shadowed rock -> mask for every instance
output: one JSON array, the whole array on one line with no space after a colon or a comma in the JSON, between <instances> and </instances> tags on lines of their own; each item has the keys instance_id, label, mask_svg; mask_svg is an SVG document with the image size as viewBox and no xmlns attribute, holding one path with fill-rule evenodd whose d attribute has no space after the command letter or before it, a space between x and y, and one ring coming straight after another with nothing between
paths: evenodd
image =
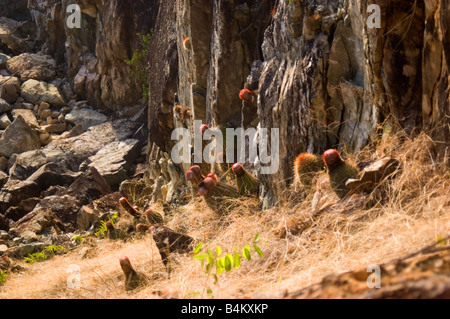
<instances>
[{"instance_id":1,"label":"shadowed rock","mask_svg":"<svg viewBox=\"0 0 450 319\"><path fill-rule=\"evenodd\" d=\"M347 180L346 185L347 189L362 191L369 191L386 178L392 178L395 174L395 172L399 169L400 165L399 161L390 157L386 157L379 160L364 168L361 173L361 177Z\"/></svg>"},{"instance_id":2,"label":"shadowed rock","mask_svg":"<svg viewBox=\"0 0 450 319\"><path fill-rule=\"evenodd\" d=\"M168 227L160 225L154 225L150 226L149 230L152 234L153 238L160 253L163 262L169 274L171 270L169 257L171 253L175 252L178 253L185 253L189 252L191 246L194 241L192 237L176 232Z\"/></svg>"}]
</instances>

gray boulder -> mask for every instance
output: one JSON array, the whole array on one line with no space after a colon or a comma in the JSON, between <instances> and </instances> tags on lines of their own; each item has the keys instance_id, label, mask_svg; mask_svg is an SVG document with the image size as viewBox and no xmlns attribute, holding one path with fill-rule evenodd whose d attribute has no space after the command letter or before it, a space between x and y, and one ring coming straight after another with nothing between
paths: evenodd
<instances>
[{"instance_id":1,"label":"gray boulder","mask_svg":"<svg viewBox=\"0 0 450 319\"><path fill-rule=\"evenodd\" d=\"M26 101L33 104L39 104L42 102L46 102L52 105L57 106L61 106L65 104L65 102L57 87L57 86L42 81L38 81L33 79L29 79L21 85L21 95L24 99Z\"/></svg>"},{"instance_id":2,"label":"gray boulder","mask_svg":"<svg viewBox=\"0 0 450 319\"><path fill-rule=\"evenodd\" d=\"M89 167L95 167L108 183L111 187L118 186L123 181L127 179L129 170L131 169L131 165L140 154L141 146L140 140L132 139L128 139L123 141L115 141L107 145L96 153L96 154L88 158L88 162L90 162Z\"/></svg>"},{"instance_id":3,"label":"gray boulder","mask_svg":"<svg viewBox=\"0 0 450 319\"><path fill-rule=\"evenodd\" d=\"M3 53L0 53L0 68L4 69L5 67L6 69L6 63L10 58L11 57Z\"/></svg>"},{"instance_id":4,"label":"gray boulder","mask_svg":"<svg viewBox=\"0 0 450 319\"><path fill-rule=\"evenodd\" d=\"M106 122L108 118L105 115L93 110L85 108L79 109L81 108L75 108L65 116L65 121L72 124L77 125L77 124L82 126L84 130L87 130L89 127L98 125Z\"/></svg>"},{"instance_id":5,"label":"gray boulder","mask_svg":"<svg viewBox=\"0 0 450 319\"><path fill-rule=\"evenodd\" d=\"M67 186L74 182L76 178L82 174L81 172L73 172L69 170L64 162L57 162L55 163L48 163L42 166L27 179L27 180L35 183L39 186L41 190L45 190L52 186L58 185L62 186L66 185Z\"/></svg>"}]
</instances>

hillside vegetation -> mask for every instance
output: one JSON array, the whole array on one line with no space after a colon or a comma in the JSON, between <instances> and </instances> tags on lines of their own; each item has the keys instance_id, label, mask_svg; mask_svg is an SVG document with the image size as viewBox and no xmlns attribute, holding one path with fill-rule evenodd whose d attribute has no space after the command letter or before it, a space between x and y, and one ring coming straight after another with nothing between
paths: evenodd
<instances>
[{"instance_id":1,"label":"hillside vegetation","mask_svg":"<svg viewBox=\"0 0 450 319\"><path fill-rule=\"evenodd\" d=\"M10 273L5 284L0 287L0 298L246 298L279 298L321 281L326 276L354 270L366 269L369 265L380 265L409 254L450 235L450 171L433 160L430 151L433 142L423 133L413 140L400 135L383 137L376 145L369 146L360 153L347 155L349 160L360 163L390 156L400 160L401 167L393 178L384 181L369 194L353 194L341 200L330 190L327 183L322 184L322 198L316 208L312 209L313 194L305 195L299 190L290 189L275 207L261 212L256 198L239 199L239 205L226 216L217 216L199 197L173 211L168 218L167 226L190 235L214 252L219 245L223 253L232 253L246 245L252 246L255 235L261 236L258 244L264 255L260 257L252 250L251 261L242 258L240 268L220 274L218 282L206 275L198 260L194 260L192 254L173 254L171 277L167 275L158 251L150 234L142 235L134 234L125 241L93 237L85 238L79 246L65 254L56 256L46 261L32 264L18 263L26 269L18 273ZM119 256L128 255L135 270L145 273L150 279L148 284L141 288L128 292L124 288L124 277L119 264ZM80 288L68 288L69 265L78 265L80 269ZM118 225L129 217L121 210ZM338 293L326 297L341 297ZM439 245L447 245L444 240Z\"/></svg>"}]
</instances>

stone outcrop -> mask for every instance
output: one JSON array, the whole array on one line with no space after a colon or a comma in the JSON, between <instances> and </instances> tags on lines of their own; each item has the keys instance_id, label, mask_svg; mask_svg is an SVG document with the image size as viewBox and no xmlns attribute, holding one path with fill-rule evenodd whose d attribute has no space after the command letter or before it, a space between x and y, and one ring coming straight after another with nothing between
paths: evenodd
<instances>
[{"instance_id":1,"label":"stone outcrop","mask_svg":"<svg viewBox=\"0 0 450 319\"><path fill-rule=\"evenodd\" d=\"M107 116L96 111L91 109L83 109L75 108L65 116L65 121L72 124L77 125L81 125L82 129L86 131L89 127L98 125L107 121Z\"/></svg>"},{"instance_id":2,"label":"stone outcrop","mask_svg":"<svg viewBox=\"0 0 450 319\"><path fill-rule=\"evenodd\" d=\"M442 159L449 144L447 84L444 34L447 29L447 8L435 2L413 5L409 2L381 5L381 25L375 27L369 23L368 1L310 1L292 0L276 4L269 1L232 1L219 5L214 2L180 2L173 6L177 13L175 22L167 11L160 10L156 23L154 40L162 36L159 26L164 29L165 41L160 43L164 49L166 62L178 58L178 65L165 62L164 81L155 84L151 77L148 84L156 88L149 102L149 114L150 142L154 143L164 152L169 153L174 142L169 139L172 128L185 125L192 130L192 119L198 119L211 126L279 128L279 170L274 174L260 176L263 207L273 206L282 191L292 183L291 164L296 156L303 152L320 153L331 147L354 152L360 150L376 137L377 125L384 122L398 130L413 134L422 129L435 128L432 134L435 138L435 155ZM185 105L193 116L183 124L176 121L170 112L175 104ZM256 106L238 100L238 93L244 87L257 91ZM175 74L179 80L176 90L172 80ZM189 49L182 45L189 38ZM189 164L183 166L184 172L189 168ZM176 52L171 41L176 41Z\"/></svg>"},{"instance_id":3,"label":"stone outcrop","mask_svg":"<svg viewBox=\"0 0 450 319\"><path fill-rule=\"evenodd\" d=\"M42 45L42 52L55 58L57 64L67 62L67 74L79 98L89 100L89 103L98 109L104 109L118 113L125 112L127 107L141 104L141 83L130 75L131 70L124 61L131 58L133 53L140 45L137 33L147 34L153 26L154 19L159 9L160 1L149 3L143 0L135 1L128 3L118 0L109 1L95 0L85 0L77 2L81 9L80 28L70 28L66 22L68 17L67 8L73 1L40 0L31 2L29 6L32 17L36 21L38 42Z\"/></svg>"}]
</instances>

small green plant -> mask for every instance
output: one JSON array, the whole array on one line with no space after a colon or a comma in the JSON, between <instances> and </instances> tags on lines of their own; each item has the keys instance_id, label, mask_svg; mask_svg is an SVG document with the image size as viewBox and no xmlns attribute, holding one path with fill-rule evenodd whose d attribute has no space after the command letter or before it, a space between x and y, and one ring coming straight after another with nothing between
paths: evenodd
<instances>
[{"instance_id":1,"label":"small green plant","mask_svg":"<svg viewBox=\"0 0 450 319\"><path fill-rule=\"evenodd\" d=\"M133 54L131 59L126 59L125 62L127 65L131 66L132 70L130 74L134 77L137 78L141 85L142 89L142 96L146 101L149 97L148 79L147 72L145 64L145 59L147 56L151 39L153 34L153 29L147 34L136 33L139 39L139 43L140 49L137 49Z\"/></svg>"},{"instance_id":2,"label":"small green plant","mask_svg":"<svg viewBox=\"0 0 450 319\"><path fill-rule=\"evenodd\" d=\"M80 244L84 239L85 238L81 235L76 235L72 237L71 240L76 244Z\"/></svg>"},{"instance_id":3,"label":"small green plant","mask_svg":"<svg viewBox=\"0 0 450 319\"><path fill-rule=\"evenodd\" d=\"M244 246L240 251L236 246L233 253L222 254L222 250L220 246L216 246L214 253L211 249L206 249L206 251L202 252L201 251L204 246L204 243L200 243L194 248L193 255L193 259L200 261L202 269L203 267L207 277L213 276L214 280L214 285L218 284L219 276L224 272L230 272L233 268L236 269L240 267L242 258L240 252L247 261L252 261L251 250L249 245ZM254 237L253 248L258 255L262 258L263 254L262 250L256 245L260 239L260 235L258 234ZM211 288L207 286L207 292L208 298L214 298Z\"/></svg>"},{"instance_id":4,"label":"small green plant","mask_svg":"<svg viewBox=\"0 0 450 319\"><path fill-rule=\"evenodd\" d=\"M44 261L48 259L52 256L57 253L66 253L67 251L63 246L57 245L50 245L45 247L43 251L31 254L28 254L28 256L24 258L24 261L29 264L33 264L35 262L40 262Z\"/></svg>"},{"instance_id":5,"label":"small green plant","mask_svg":"<svg viewBox=\"0 0 450 319\"><path fill-rule=\"evenodd\" d=\"M441 237L443 236L438 236L437 239L436 244L437 244L442 247L445 247L447 245L448 239L446 238Z\"/></svg>"},{"instance_id":6,"label":"small green plant","mask_svg":"<svg viewBox=\"0 0 450 319\"><path fill-rule=\"evenodd\" d=\"M95 230L97 231L93 234L96 236L105 236L106 231L107 232L106 221L101 220L100 223L102 224ZM117 212L107 219L109 220L114 226L117 220L118 216Z\"/></svg>"},{"instance_id":7,"label":"small green plant","mask_svg":"<svg viewBox=\"0 0 450 319\"><path fill-rule=\"evenodd\" d=\"M6 279L8 275L8 273L4 271L0 271L0 285L3 285L6 281Z\"/></svg>"}]
</instances>

